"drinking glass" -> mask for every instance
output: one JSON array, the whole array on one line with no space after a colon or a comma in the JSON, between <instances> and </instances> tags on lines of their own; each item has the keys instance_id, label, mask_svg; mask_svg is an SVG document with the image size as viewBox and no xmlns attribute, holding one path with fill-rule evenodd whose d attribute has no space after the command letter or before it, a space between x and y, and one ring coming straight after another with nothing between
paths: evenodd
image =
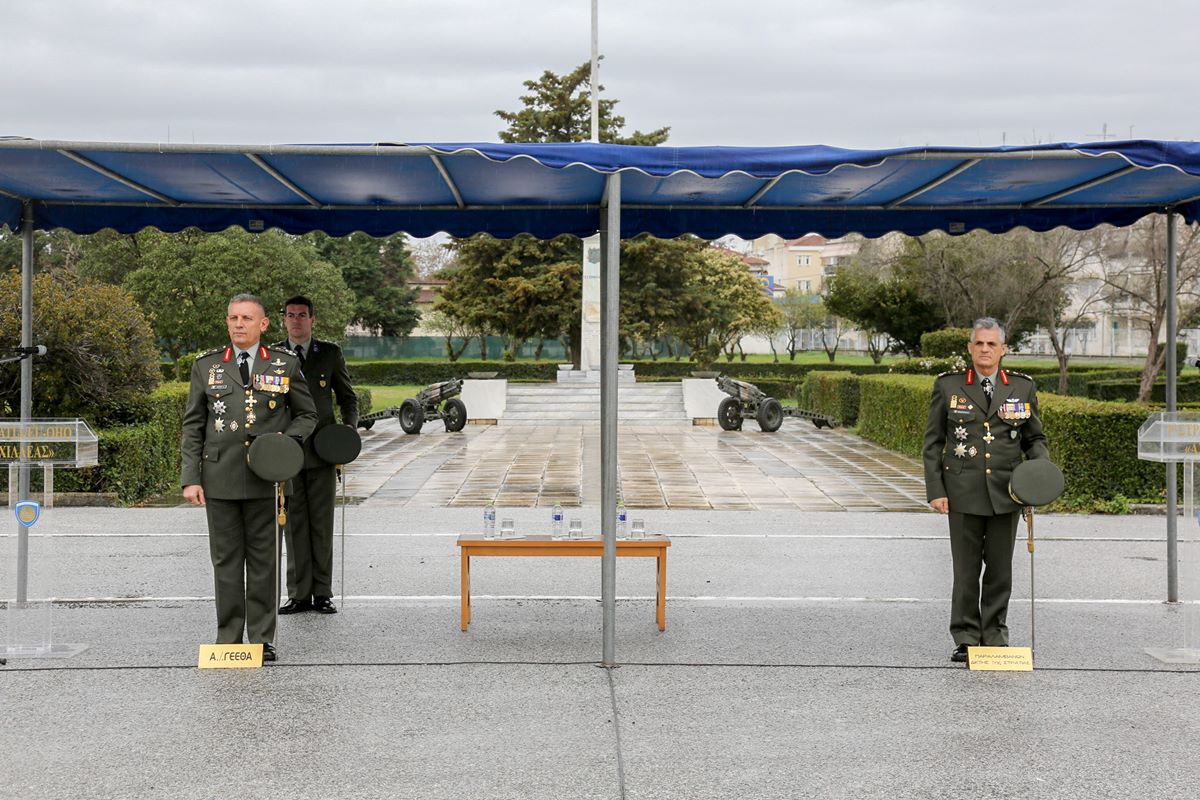
<instances>
[{"instance_id":1,"label":"drinking glass","mask_svg":"<svg viewBox=\"0 0 1200 800\"><path fill-rule=\"evenodd\" d=\"M569 538L574 539L582 538L583 535L582 530L582 520L578 518L572 518L569 523Z\"/></svg>"},{"instance_id":2,"label":"drinking glass","mask_svg":"<svg viewBox=\"0 0 1200 800\"><path fill-rule=\"evenodd\" d=\"M632 519L631 524L631 539L644 539L646 534L645 529L645 521L642 519Z\"/></svg>"},{"instance_id":3,"label":"drinking glass","mask_svg":"<svg viewBox=\"0 0 1200 800\"><path fill-rule=\"evenodd\" d=\"M514 536L514 520L511 518L503 518L501 522L501 531L500 529L501 538L508 538Z\"/></svg>"}]
</instances>

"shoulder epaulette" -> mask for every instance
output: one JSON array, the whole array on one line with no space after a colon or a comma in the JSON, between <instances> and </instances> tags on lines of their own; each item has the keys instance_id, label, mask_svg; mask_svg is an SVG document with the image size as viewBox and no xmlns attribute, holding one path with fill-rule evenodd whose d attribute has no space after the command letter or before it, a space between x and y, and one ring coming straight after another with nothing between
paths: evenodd
<instances>
[{"instance_id":1,"label":"shoulder epaulette","mask_svg":"<svg viewBox=\"0 0 1200 800\"><path fill-rule=\"evenodd\" d=\"M222 347L217 347L201 353L196 356L197 360L223 351L225 349L223 345Z\"/></svg>"},{"instance_id":2,"label":"shoulder epaulette","mask_svg":"<svg viewBox=\"0 0 1200 800\"><path fill-rule=\"evenodd\" d=\"M1011 376L1015 376L1023 378L1032 382L1034 382L1034 380L1030 375L1012 370L1008 369L1004 369L1006 373Z\"/></svg>"},{"instance_id":3,"label":"shoulder epaulette","mask_svg":"<svg viewBox=\"0 0 1200 800\"><path fill-rule=\"evenodd\" d=\"M293 358L296 358L295 353L287 348L276 345L267 345L267 350L275 353L288 355Z\"/></svg>"},{"instance_id":4,"label":"shoulder epaulette","mask_svg":"<svg viewBox=\"0 0 1200 800\"><path fill-rule=\"evenodd\" d=\"M965 370L951 370L940 373L935 377L939 378L944 377L952 375L958 375L965 374Z\"/></svg>"}]
</instances>

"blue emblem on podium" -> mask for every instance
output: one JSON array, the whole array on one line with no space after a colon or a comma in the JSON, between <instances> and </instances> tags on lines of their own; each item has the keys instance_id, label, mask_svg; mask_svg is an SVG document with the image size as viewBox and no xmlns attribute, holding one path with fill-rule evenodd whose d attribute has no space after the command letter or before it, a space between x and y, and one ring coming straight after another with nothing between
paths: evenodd
<instances>
[{"instance_id":1,"label":"blue emblem on podium","mask_svg":"<svg viewBox=\"0 0 1200 800\"><path fill-rule=\"evenodd\" d=\"M18 502L14 507L15 513L19 524L26 528L30 528L36 523L40 516L41 507L39 503L31 500Z\"/></svg>"}]
</instances>

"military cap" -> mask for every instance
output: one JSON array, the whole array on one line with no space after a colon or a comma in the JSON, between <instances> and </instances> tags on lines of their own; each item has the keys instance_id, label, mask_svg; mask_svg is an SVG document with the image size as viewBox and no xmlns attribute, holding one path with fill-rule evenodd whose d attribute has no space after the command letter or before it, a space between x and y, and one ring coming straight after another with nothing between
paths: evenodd
<instances>
[{"instance_id":1,"label":"military cap","mask_svg":"<svg viewBox=\"0 0 1200 800\"><path fill-rule=\"evenodd\" d=\"M1023 506L1041 506L1053 502L1063 493L1065 484L1064 477L1060 469L1048 459L1038 458L1022 462L1013 471L1010 478L1008 492L1014 501Z\"/></svg>"},{"instance_id":2,"label":"military cap","mask_svg":"<svg viewBox=\"0 0 1200 800\"><path fill-rule=\"evenodd\" d=\"M331 464L338 465L345 465L355 460L361 451L361 437L355 428L344 424L332 424L324 427L316 433L313 439L313 448L319 458Z\"/></svg>"},{"instance_id":3,"label":"military cap","mask_svg":"<svg viewBox=\"0 0 1200 800\"><path fill-rule=\"evenodd\" d=\"M248 465L251 471L260 478L271 483L279 483L289 480L299 474L304 462L303 448L296 440L282 433L272 433L256 436L247 452Z\"/></svg>"}]
</instances>

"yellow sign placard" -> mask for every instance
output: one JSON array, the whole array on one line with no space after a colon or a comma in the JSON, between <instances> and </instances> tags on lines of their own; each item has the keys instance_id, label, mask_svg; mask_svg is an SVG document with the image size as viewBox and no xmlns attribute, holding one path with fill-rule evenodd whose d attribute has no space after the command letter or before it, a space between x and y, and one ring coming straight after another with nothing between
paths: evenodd
<instances>
[{"instance_id":1,"label":"yellow sign placard","mask_svg":"<svg viewBox=\"0 0 1200 800\"><path fill-rule=\"evenodd\" d=\"M263 646L260 642L252 644L217 644L201 645L199 649L198 669L261 668L263 663Z\"/></svg>"},{"instance_id":2,"label":"yellow sign placard","mask_svg":"<svg viewBox=\"0 0 1200 800\"><path fill-rule=\"evenodd\" d=\"M1033 671L1033 661L1032 650L1027 647L991 647L975 646L968 648L968 665L971 670L982 671Z\"/></svg>"}]
</instances>

